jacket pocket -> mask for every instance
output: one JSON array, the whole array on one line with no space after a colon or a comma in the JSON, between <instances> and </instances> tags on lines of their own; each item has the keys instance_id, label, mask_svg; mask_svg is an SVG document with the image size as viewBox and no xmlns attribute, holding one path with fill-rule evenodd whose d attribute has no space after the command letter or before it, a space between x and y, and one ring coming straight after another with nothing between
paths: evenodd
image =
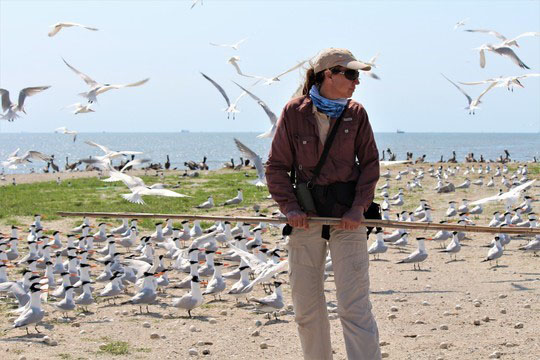
<instances>
[{"instance_id":1,"label":"jacket pocket","mask_svg":"<svg viewBox=\"0 0 540 360\"><path fill-rule=\"evenodd\" d=\"M319 140L316 136L308 135L295 135L295 144L296 158L300 171L304 168L311 168L315 167L319 159L318 154L318 144Z\"/></svg>"}]
</instances>

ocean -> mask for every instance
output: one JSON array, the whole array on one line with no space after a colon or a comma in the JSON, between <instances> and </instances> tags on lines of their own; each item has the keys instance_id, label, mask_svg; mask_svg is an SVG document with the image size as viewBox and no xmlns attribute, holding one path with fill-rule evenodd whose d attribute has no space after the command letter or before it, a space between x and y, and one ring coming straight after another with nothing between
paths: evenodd
<instances>
[{"instance_id":1,"label":"ocean","mask_svg":"<svg viewBox=\"0 0 540 360\"><path fill-rule=\"evenodd\" d=\"M245 132L237 133L176 132L174 133L83 133L78 135L76 142L72 142L72 136L58 133L0 133L0 161L5 160L8 155L20 147L19 155L28 150L36 150L49 155L54 154L57 164L63 169L67 156L70 163L79 159L103 154L98 148L87 145L83 141L90 140L114 150L130 150L144 152L137 157L151 158L154 163L159 162L164 163L168 154L173 168L184 169L184 162L190 160L200 162L205 155L210 169L221 168L223 163L233 158L237 164L241 153L237 150L233 138L238 139L257 153L265 160L272 140L257 138L258 133ZM412 152L414 159L425 154L428 162L440 161L441 154L446 161L455 150L458 161L463 161L465 155L472 152L478 160L482 154L485 159L495 159L504 154L505 148L509 152L512 160L523 161L531 161L535 156L540 162L540 133L375 133L379 151L389 148L397 156L397 160L405 160L407 152ZM32 167L37 171L43 168L44 163L35 162L14 170L4 169L4 173L28 173Z\"/></svg>"}]
</instances>

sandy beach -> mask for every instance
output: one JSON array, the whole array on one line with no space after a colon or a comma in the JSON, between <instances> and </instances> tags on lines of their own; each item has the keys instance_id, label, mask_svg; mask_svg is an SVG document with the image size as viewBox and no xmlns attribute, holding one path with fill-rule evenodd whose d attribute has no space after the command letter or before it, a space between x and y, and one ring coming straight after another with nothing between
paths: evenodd
<instances>
[{"instance_id":1,"label":"sandy beach","mask_svg":"<svg viewBox=\"0 0 540 360\"><path fill-rule=\"evenodd\" d=\"M404 252L392 247L376 261L370 261L371 301L378 324L383 357L394 359L540 359L540 257L518 250L530 237L515 237L506 248L497 268L494 263L482 262L488 251L487 245L494 236L487 234L468 234L456 261L451 262L447 254L439 253L439 244L426 240L428 259L421 264L421 271L413 271L413 264L395 264L416 248L415 236L433 237L434 232L412 232ZM47 313L38 335L32 327L30 336L24 329L12 329L0 337L0 352L5 359L145 359L152 358L175 359L203 358L212 359L302 359L295 325L289 285L285 282L283 289L286 305L276 319L269 320L262 314L253 313L253 304L236 305L234 299L224 294L223 301L215 301L208 297L202 306L192 311L194 318L188 318L186 312L170 306L172 299L187 291L170 288L159 295L157 304L150 306L150 314L139 314L139 306L119 305L133 294L133 286L112 305L103 300L90 306L90 313L71 312L67 320L51 305L52 297L44 307ZM421 190L405 192L405 206L391 208L392 219L398 211L416 209L420 198L428 199L435 223L444 219L448 201L474 200L495 194L500 186L500 177L494 188L473 185L468 189L440 195L433 190L437 181L428 174L429 164L418 164L411 167L425 169ZM333 277L329 276L326 282L326 290L335 359L346 359L341 327L337 313ZM89 173L13 175L18 183L61 180L83 176L97 176ZM43 222L45 229L62 231L62 240L78 218ZM404 170L406 165L391 167L390 197L410 179L410 175L394 180L399 170ZM504 204L490 203L481 215L470 217L477 225L487 225L493 211L502 209ZM118 341L128 342L129 354L114 356L105 350L107 344ZM15 315L7 313L13 306L3 305L0 309L0 328L10 328ZM269 248L283 241L278 229L272 228L262 236ZM461 164L460 174L448 180L456 185L463 181L462 171L467 164ZM535 183L528 193L537 199L540 192L539 185ZM248 209L238 207L234 215L254 215ZM0 223L0 233L9 234L10 224ZM25 233L21 232L21 252L26 252ZM181 279L186 275L175 271L170 276L171 280ZM272 200L266 200L260 207L275 209ZM250 296L261 297L265 294L258 286ZM31 224L31 217L21 217L17 220L24 224ZM9 270L10 278L18 278L18 268ZM2 185L10 186L12 176L8 175ZM91 271L94 277L102 270L99 265ZM94 288L99 292L105 283L95 283ZM533 208L538 212L538 202L533 202ZM368 241L368 247L374 240L373 234ZM479 176L471 173L471 181ZM539 177L529 174L531 180Z\"/></svg>"}]
</instances>

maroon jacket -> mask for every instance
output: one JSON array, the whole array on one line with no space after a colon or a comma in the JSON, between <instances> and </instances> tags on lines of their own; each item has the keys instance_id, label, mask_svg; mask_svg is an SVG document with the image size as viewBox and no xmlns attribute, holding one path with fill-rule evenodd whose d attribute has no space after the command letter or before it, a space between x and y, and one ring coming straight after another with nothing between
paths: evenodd
<instances>
[{"instance_id":1,"label":"maroon jacket","mask_svg":"<svg viewBox=\"0 0 540 360\"><path fill-rule=\"evenodd\" d=\"M298 182L307 182L311 177L313 171L321 156L323 148L318 136L318 126L313 111L313 105L309 96L303 96L292 100L286 105L277 124L277 128L266 165L266 178L269 191L273 199L279 204L281 212L286 214L290 211L301 209L295 197L288 173L294 166ZM363 106L354 100L350 100L325 162L314 184L325 185L337 182L357 181L356 192L353 207L362 207L365 211L373 201L375 188L379 177L379 160L378 151L368 116ZM330 133L337 119L331 119ZM356 158L360 164L359 169L355 165Z\"/></svg>"}]
</instances>

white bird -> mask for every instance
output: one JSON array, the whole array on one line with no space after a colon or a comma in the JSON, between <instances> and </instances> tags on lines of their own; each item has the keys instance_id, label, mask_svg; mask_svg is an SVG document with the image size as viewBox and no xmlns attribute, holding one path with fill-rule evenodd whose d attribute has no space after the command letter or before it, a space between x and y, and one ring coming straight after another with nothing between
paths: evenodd
<instances>
[{"instance_id":1,"label":"white bird","mask_svg":"<svg viewBox=\"0 0 540 360\"><path fill-rule=\"evenodd\" d=\"M521 79L540 76L540 74L536 73L530 73L532 74L527 74L516 76L514 76L491 78L485 80L472 82L460 82L460 84L465 85L470 85L489 84L494 82L496 83L495 87L506 87L509 91L513 91L513 86L516 85L524 88L524 87L520 80Z\"/></svg>"},{"instance_id":2,"label":"white bird","mask_svg":"<svg viewBox=\"0 0 540 360\"><path fill-rule=\"evenodd\" d=\"M535 179L527 182L512 189L507 192L503 193L501 192L496 195L485 198L471 202L470 205L476 205L483 204L494 201L504 201L510 204L517 202L522 191L530 187L536 181Z\"/></svg>"},{"instance_id":3,"label":"white bird","mask_svg":"<svg viewBox=\"0 0 540 360\"><path fill-rule=\"evenodd\" d=\"M214 203L212 195L211 197L210 195L206 201L196 206L196 208L205 209L209 209L213 207L214 207Z\"/></svg>"},{"instance_id":4,"label":"white bird","mask_svg":"<svg viewBox=\"0 0 540 360\"><path fill-rule=\"evenodd\" d=\"M82 93L78 94L83 97L87 98L89 103L97 102L97 96L107 91L114 89L119 89L129 87L134 87L142 85L146 83L150 79L148 78L132 83L115 85L111 84L102 84L97 82L91 78L87 75L81 72L62 59L67 66L84 80L86 84L90 86L91 89L87 92Z\"/></svg>"},{"instance_id":5,"label":"white bird","mask_svg":"<svg viewBox=\"0 0 540 360\"><path fill-rule=\"evenodd\" d=\"M155 277L160 277L161 273L157 273L145 272L143 275L143 281L142 288L129 300L120 304L124 305L128 303L134 305L139 305L140 309L140 313L142 314L142 305L146 305L147 313L149 313L148 305L153 304L157 298Z\"/></svg>"},{"instance_id":6,"label":"white bird","mask_svg":"<svg viewBox=\"0 0 540 360\"><path fill-rule=\"evenodd\" d=\"M497 84L495 83L491 83L477 98L473 100L464 90L455 83L448 78L443 74L440 74L457 88L467 99L468 103L467 107L464 108L469 111L469 114L475 114L475 110L480 108L478 106L481 102L481 98L490 90Z\"/></svg>"},{"instance_id":7,"label":"white bird","mask_svg":"<svg viewBox=\"0 0 540 360\"><path fill-rule=\"evenodd\" d=\"M83 105L84 104L78 103L74 103L63 108L65 109L70 108L74 108L73 114L77 115L77 114L94 112L96 111L91 108L92 104L91 103Z\"/></svg>"},{"instance_id":8,"label":"white bird","mask_svg":"<svg viewBox=\"0 0 540 360\"><path fill-rule=\"evenodd\" d=\"M179 298L173 299L172 306L183 309L187 310L190 318L191 318L191 310L202 305L203 299L200 287L199 281L200 281L198 276L193 276L191 280L191 291Z\"/></svg>"},{"instance_id":9,"label":"white bird","mask_svg":"<svg viewBox=\"0 0 540 360\"><path fill-rule=\"evenodd\" d=\"M274 292L270 295L263 298L250 298L249 300L256 303L256 311L264 312L268 313L270 319L270 313L274 312L281 309L285 306L283 299L282 291L281 287L282 283L276 280L274 283L275 288Z\"/></svg>"},{"instance_id":10,"label":"white bird","mask_svg":"<svg viewBox=\"0 0 540 360\"><path fill-rule=\"evenodd\" d=\"M51 25L52 29L48 34L49 38L55 36L58 32L64 28L73 27L79 27L84 28L88 30L95 31L96 31L100 30L94 27L91 27L76 23L70 22L58 22L57 24Z\"/></svg>"},{"instance_id":11,"label":"white bird","mask_svg":"<svg viewBox=\"0 0 540 360\"><path fill-rule=\"evenodd\" d=\"M259 138L272 138L275 134L277 123L277 117L274 112L273 113L267 104L255 95L235 82L233 82L237 85L253 99L259 104L266 114L270 120L271 126L266 132L257 136Z\"/></svg>"},{"instance_id":12,"label":"white bird","mask_svg":"<svg viewBox=\"0 0 540 360\"><path fill-rule=\"evenodd\" d=\"M480 64L481 68L484 68L486 64L485 51L488 51L499 54L499 55L508 57L510 60L523 69L530 69L517 55L509 46L488 44L484 44L479 47L474 49L479 51L480 60Z\"/></svg>"},{"instance_id":13,"label":"white bird","mask_svg":"<svg viewBox=\"0 0 540 360\"><path fill-rule=\"evenodd\" d=\"M64 134L74 135L73 136L73 142L75 142L77 137L78 132L73 130L69 130L65 127L60 127L56 129L55 128L55 132L60 132Z\"/></svg>"},{"instance_id":14,"label":"white bird","mask_svg":"<svg viewBox=\"0 0 540 360\"><path fill-rule=\"evenodd\" d=\"M237 189L237 196L226 201L225 201L223 205L233 205L240 204L243 200L243 193L241 189Z\"/></svg>"},{"instance_id":15,"label":"white bird","mask_svg":"<svg viewBox=\"0 0 540 360\"><path fill-rule=\"evenodd\" d=\"M206 295L211 295L215 296L220 294L224 291L226 287L226 283L222 276L222 268L224 264L219 262L214 262L214 272L212 278L209 282L205 291L201 294Z\"/></svg>"},{"instance_id":16,"label":"white bird","mask_svg":"<svg viewBox=\"0 0 540 360\"><path fill-rule=\"evenodd\" d=\"M20 149L17 149L7 157L5 161L0 162L1 165L10 169L16 169L17 165L21 164L25 165L33 162L30 160L40 160L46 162L50 162L53 158L49 156L37 151L30 150L26 152L20 156L17 155Z\"/></svg>"},{"instance_id":17,"label":"white bird","mask_svg":"<svg viewBox=\"0 0 540 360\"><path fill-rule=\"evenodd\" d=\"M177 197L190 197L190 196L178 193L171 190L161 188L162 184L155 184L151 186L147 186L141 178L135 176L131 176L112 169L111 168L110 172L111 178L113 178L122 181L127 186L131 192L131 194L120 194L123 198L130 202L140 204L144 204L143 196L154 196Z\"/></svg>"},{"instance_id":18,"label":"white bird","mask_svg":"<svg viewBox=\"0 0 540 360\"><path fill-rule=\"evenodd\" d=\"M454 30L455 30L460 27L464 25L465 25L465 23L470 19L468 18L461 20L457 22L454 26Z\"/></svg>"},{"instance_id":19,"label":"white bird","mask_svg":"<svg viewBox=\"0 0 540 360\"><path fill-rule=\"evenodd\" d=\"M243 153L254 165L256 169L257 175L257 179L252 181L253 184L257 186L266 186L265 171L261 157L237 139L235 137L234 140L239 151Z\"/></svg>"},{"instance_id":20,"label":"white bird","mask_svg":"<svg viewBox=\"0 0 540 360\"><path fill-rule=\"evenodd\" d=\"M449 207L446 212L446 216L448 217L452 217L456 215L457 215L457 211L455 207L456 202L454 201L450 201L449 203Z\"/></svg>"},{"instance_id":21,"label":"white bird","mask_svg":"<svg viewBox=\"0 0 540 360\"><path fill-rule=\"evenodd\" d=\"M428 256L428 255L425 249L424 240L426 238L420 237L417 238L418 244L418 248L412 253L407 257L403 259L396 263L413 263L413 266L416 271L416 263L418 263L418 270L420 270L420 265L419 263L425 260Z\"/></svg>"},{"instance_id":22,"label":"white bird","mask_svg":"<svg viewBox=\"0 0 540 360\"><path fill-rule=\"evenodd\" d=\"M238 50L239 45L246 41L247 39L248 38L243 38L245 39L240 40L233 44L219 44L210 42L210 46L211 45L219 47L229 47L235 50Z\"/></svg>"},{"instance_id":23,"label":"white bird","mask_svg":"<svg viewBox=\"0 0 540 360\"><path fill-rule=\"evenodd\" d=\"M511 39L508 39L503 35L498 32L493 30L483 29L468 29L464 31L471 32L475 32L486 33L494 36L502 41L503 42L498 45L505 46L513 46L520 47L517 43L517 39L524 37L533 36L540 36L540 32L526 32L519 35Z\"/></svg>"},{"instance_id":24,"label":"white bird","mask_svg":"<svg viewBox=\"0 0 540 360\"><path fill-rule=\"evenodd\" d=\"M382 229L378 228L375 232L376 236L376 240L375 241L368 249L368 254L373 254L374 256L374 260L376 260L381 253L385 253L387 251L388 247L388 246L384 244L383 232Z\"/></svg>"},{"instance_id":25,"label":"white bird","mask_svg":"<svg viewBox=\"0 0 540 360\"><path fill-rule=\"evenodd\" d=\"M27 332L28 334L28 325L35 324L35 329L39 334L39 330L37 329L37 325L43 318L45 313L41 307L41 290L38 283L35 283L30 286L30 298L29 305L20 315L13 323L13 328L26 327ZM43 288L46 290L46 287Z\"/></svg>"},{"instance_id":26,"label":"white bird","mask_svg":"<svg viewBox=\"0 0 540 360\"><path fill-rule=\"evenodd\" d=\"M540 251L540 236L537 235L536 237L529 242L524 246L519 248L519 250L527 251L531 251L535 253L535 255L537 251Z\"/></svg>"},{"instance_id":27,"label":"white bird","mask_svg":"<svg viewBox=\"0 0 540 360\"><path fill-rule=\"evenodd\" d=\"M24 88L20 90L17 104L12 103L9 96L9 91L0 87L0 92L2 107L3 112L5 112L0 118L5 120L12 121L19 117L16 113L20 111L26 114L26 112L24 108L24 104L26 97L35 95L51 87L49 86L38 86L34 87L30 87Z\"/></svg>"},{"instance_id":28,"label":"white bird","mask_svg":"<svg viewBox=\"0 0 540 360\"><path fill-rule=\"evenodd\" d=\"M235 114L239 112L240 112L237 108L237 104L240 99L247 94L244 90L233 104L231 103L227 94L224 90L219 84L209 77L203 73L201 71L201 75L217 88L217 89L224 98L226 102L227 106L228 107L222 110L226 112L228 120L230 115L232 112L233 120L235 119Z\"/></svg>"},{"instance_id":29,"label":"white bird","mask_svg":"<svg viewBox=\"0 0 540 360\"><path fill-rule=\"evenodd\" d=\"M236 56L229 59L228 62L232 64L235 68L238 74L245 77L255 78L258 79L254 84L254 85L262 81L267 85L269 85L275 82L280 81L280 77L299 68L305 64L307 60L303 60L291 68L273 77L269 78L261 76L251 75L247 75L242 72L239 67L237 63L240 59L240 58Z\"/></svg>"},{"instance_id":30,"label":"white bird","mask_svg":"<svg viewBox=\"0 0 540 360\"><path fill-rule=\"evenodd\" d=\"M460 250L461 249L461 245L459 241L458 236L456 231L453 232L452 240L446 248L446 249L440 251L438 251L442 253L446 253L450 254L450 259L452 256L453 253L455 258L454 261L457 261L457 254Z\"/></svg>"},{"instance_id":31,"label":"white bird","mask_svg":"<svg viewBox=\"0 0 540 360\"><path fill-rule=\"evenodd\" d=\"M503 249L500 242L500 238L497 236L494 238L495 242L492 248L491 247L489 251L487 257L481 262L496 260L496 264L498 267L498 260L503 254Z\"/></svg>"}]
</instances>

